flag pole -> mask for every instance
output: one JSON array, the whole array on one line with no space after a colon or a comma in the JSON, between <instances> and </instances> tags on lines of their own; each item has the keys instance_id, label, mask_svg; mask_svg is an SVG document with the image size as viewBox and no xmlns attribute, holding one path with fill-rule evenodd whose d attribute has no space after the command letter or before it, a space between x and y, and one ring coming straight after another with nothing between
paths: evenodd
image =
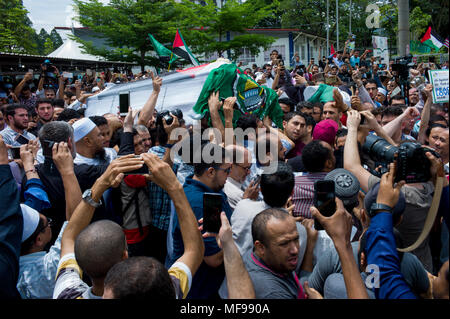
<instances>
[{"instance_id":1,"label":"flag pole","mask_svg":"<svg viewBox=\"0 0 450 319\"><path fill-rule=\"evenodd\" d=\"M170 71L171 63L173 55L173 48L174 44L172 45L171 56L169 62L168 72ZM177 30L175 37L176 37L176 36L178 32L178 27Z\"/></svg>"},{"instance_id":2,"label":"flag pole","mask_svg":"<svg viewBox=\"0 0 450 319\"><path fill-rule=\"evenodd\" d=\"M171 61L173 56L173 52L172 50L171 55L169 62L168 73L170 71Z\"/></svg>"}]
</instances>

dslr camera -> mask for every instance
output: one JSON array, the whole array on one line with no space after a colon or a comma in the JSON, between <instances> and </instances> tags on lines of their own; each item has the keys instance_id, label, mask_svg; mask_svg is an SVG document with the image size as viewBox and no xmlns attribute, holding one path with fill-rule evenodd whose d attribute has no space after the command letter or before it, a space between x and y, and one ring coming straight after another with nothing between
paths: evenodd
<instances>
[{"instance_id":1,"label":"dslr camera","mask_svg":"<svg viewBox=\"0 0 450 319\"><path fill-rule=\"evenodd\" d=\"M54 65L49 61L51 60L46 59L42 65L45 66L46 66L46 72L50 72L53 73L55 69Z\"/></svg>"},{"instance_id":2,"label":"dslr camera","mask_svg":"<svg viewBox=\"0 0 450 319\"><path fill-rule=\"evenodd\" d=\"M158 117L157 122L163 123L162 119L164 119L167 124L170 125L171 125L173 121L173 117L170 115L176 116L179 120L183 119L183 114L181 110L179 109L175 109L171 111L167 110L164 110L159 113L158 112Z\"/></svg>"},{"instance_id":3,"label":"dslr camera","mask_svg":"<svg viewBox=\"0 0 450 319\"><path fill-rule=\"evenodd\" d=\"M382 164L385 173L387 170L388 164L394 162L396 155L397 157L397 167L395 181L397 182L403 180L407 183L417 183L429 181L431 177L430 170L431 163L424 153L429 152L436 157L441 157L434 150L423 148L421 144L416 142L404 142L398 147L391 145L384 139L378 136L369 134L362 148L365 153L374 161Z\"/></svg>"}]
</instances>

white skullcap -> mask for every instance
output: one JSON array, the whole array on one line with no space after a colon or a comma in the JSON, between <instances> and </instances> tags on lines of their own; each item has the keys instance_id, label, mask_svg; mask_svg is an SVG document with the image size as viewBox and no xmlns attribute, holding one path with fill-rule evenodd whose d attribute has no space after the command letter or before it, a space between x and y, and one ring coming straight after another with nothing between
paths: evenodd
<instances>
[{"instance_id":1,"label":"white skullcap","mask_svg":"<svg viewBox=\"0 0 450 319\"><path fill-rule=\"evenodd\" d=\"M101 89L97 86L96 86L92 88L91 92L94 93L100 90Z\"/></svg>"},{"instance_id":2,"label":"white skullcap","mask_svg":"<svg viewBox=\"0 0 450 319\"><path fill-rule=\"evenodd\" d=\"M22 212L23 218L23 225L22 242L23 242L31 236L35 231L39 223L40 218L39 213L39 212L32 208L24 204L20 204Z\"/></svg>"},{"instance_id":3,"label":"white skullcap","mask_svg":"<svg viewBox=\"0 0 450 319\"><path fill-rule=\"evenodd\" d=\"M387 91L383 88L380 87L377 89L379 93L384 94L382 95L387 96Z\"/></svg>"},{"instance_id":4,"label":"white skullcap","mask_svg":"<svg viewBox=\"0 0 450 319\"><path fill-rule=\"evenodd\" d=\"M91 120L89 118L85 117L75 122L72 126L74 130L74 138L75 142L77 142L87 135L96 127L95 123Z\"/></svg>"}]
</instances>

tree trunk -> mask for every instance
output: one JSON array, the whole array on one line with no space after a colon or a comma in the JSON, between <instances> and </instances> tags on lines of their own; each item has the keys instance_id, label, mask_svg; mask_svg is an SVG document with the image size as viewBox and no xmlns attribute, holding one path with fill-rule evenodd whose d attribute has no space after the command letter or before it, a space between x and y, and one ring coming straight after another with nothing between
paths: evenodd
<instances>
[{"instance_id":1,"label":"tree trunk","mask_svg":"<svg viewBox=\"0 0 450 319\"><path fill-rule=\"evenodd\" d=\"M147 53L143 50L140 51L141 56L141 60L140 64L141 68L141 72L144 72L145 70L145 53Z\"/></svg>"}]
</instances>

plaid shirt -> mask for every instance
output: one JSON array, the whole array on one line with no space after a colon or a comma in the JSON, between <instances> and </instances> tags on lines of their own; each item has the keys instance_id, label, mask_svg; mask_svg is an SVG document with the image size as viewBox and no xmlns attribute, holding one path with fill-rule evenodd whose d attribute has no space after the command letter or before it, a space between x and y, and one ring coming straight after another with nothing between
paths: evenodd
<instances>
[{"instance_id":1,"label":"plaid shirt","mask_svg":"<svg viewBox=\"0 0 450 319\"><path fill-rule=\"evenodd\" d=\"M171 207L171 199L169 195L163 189L153 182L148 182L149 191L149 195L150 207L152 214L152 225L162 230L167 231L169 226L170 221ZM161 159L163 158L166 150L166 148L161 146L155 146L150 148L148 152L157 155ZM174 163L172 168L175 174L177 174L179 163Z\"/></svg>"},{"instance_id":2,"label":"plaid shirt","mask_svg":"<svg viewBox=\"0 0 450 319\"><path fill-rule=\"evenodd\" d=\"M310 207L313 206L314 192L314 183L319 180L323 180L327 173L328 172L321 172L317 173L309 173L305 175L295 176L295 184L292 197L293 204L295 205L293 215L297 217L299 216L307 218L312 218L312 215L310 211Z\"/></svg>"}]
</instances>

